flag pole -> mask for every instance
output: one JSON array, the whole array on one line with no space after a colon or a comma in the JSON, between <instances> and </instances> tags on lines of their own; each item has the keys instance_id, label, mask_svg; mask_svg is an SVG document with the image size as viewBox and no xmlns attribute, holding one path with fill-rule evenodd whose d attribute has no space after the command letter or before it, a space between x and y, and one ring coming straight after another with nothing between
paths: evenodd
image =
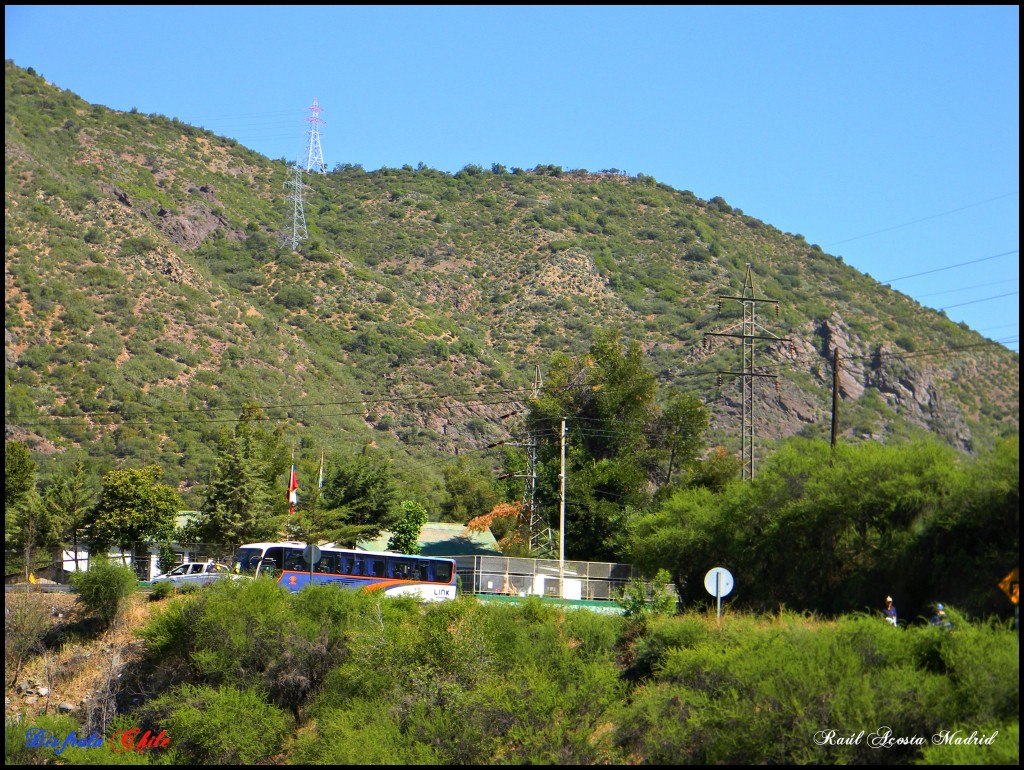
<instances>
[{"instance_id":1,"label":"flag pole","mask_svg":"<svg viewBox=\"0 0 1024 770\"><path fill-rule=\"evenodd\" d=\"M292 451L292 461L288 486L288 498L290 509L290 514L294 514L298 499L297 491L298 487L298 483L296 470L294 462L294 448Z\"/></svg>"}]
</instances>

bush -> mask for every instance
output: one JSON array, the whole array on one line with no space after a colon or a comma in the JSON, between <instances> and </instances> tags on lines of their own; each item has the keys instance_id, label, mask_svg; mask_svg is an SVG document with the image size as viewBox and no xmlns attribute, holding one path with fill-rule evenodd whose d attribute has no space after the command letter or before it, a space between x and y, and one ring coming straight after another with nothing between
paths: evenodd
<instances>
[{"instance_id":1,"label":"bush","mask_svg":"<svg viewBox=\"0 0 1024 770\"><path fill-rule=\"evenodd\" d=\"M282 636L296 625L294 616L288 609L289 591L270 580L259 579L248 581L218 581L206 589L202 610L191 630L195 643L194 665L211 681L251 686L271 662L275 651L280 653Z\"/></svg>"},{"instance_id":2,"label":"bush","mask_svg":"<svg viewBox=\"0 0 1024 770\"><path fill-rule=\"evenodd\" d=\"M644 581L637 579L629 581L619 602L625 617L632 617L642 621L651 615L663 615L672 613L676 607L677 599L668 589L671 578L666 570L660 569L649 586Z\"/></svg>"},{"instance_id":3,"label":"bush","mask_svg":"<svg viewBox=\"0 0 1024 770\"><path fill-rule=\"evenodd\" d=\"M83 604L88 612L97 618L102 627L108 627L114 621L127 599L137 588L137 578L130 568L112 563L101 557L92 556L88 571L74 573L71 577L71 585L78 595L78 601Z\"/></svg>"},{"instance_id":4,"label":"bush","mask_svg":"<svg viewBox=\"0 0 1024 770\"><path fill-rule=\"evenodd\" d=\"M22 667L32 653L40 650L43 638L49 627L49 617L45 605L39 601L38 594L11 594L6 602L5 625L5 672L8 684L12 687L17 681Z\"/></svg>"},{"instance_id":5,"label":"bush","mask_svg":"<svg viewBox=\"0 0 1024 770\"><path fill-rule=\"evenodd\" d=\"M158 582L152 586L150 597L150 601L159 601L173 594L174 592L174 586L169 582Z\"/></svg>"},{"instance_id":6,"label":"bush","mask_svg":"<svg viewBox=\"0 0 1024 770\"><path fill-rule=\"evenodd\" d=\"M285 285L278 293L274 301L279 304L289 309L294 310L310 307L313 303L313 294L309 289L301 285Z\"/></svg>"},{"instance_id":7,"label":"bush","mask_svg":"<svg viewBox=\"0 0 1024 770\"><path fill-rule=\"evenodd\" d=\"M153 701L142 709L146 722L158 725L172 738L174 764L252 764L276 754L289 727L289 719L283 711L267 703L255 690L224 687L218 691L210 687L186 685Z\"/></svg>"},{"instance_id":8,"label":"bush","mask_svg":"<svg viewBox=\"0 0 1024 770\"><path fill-rule=\"evenodd\" d=\"M987 758L1016 756L1016 732L1009 736L1019 713L1018 644L1014 631L966 625L950 633L926 626L895 632L878 618L865 615L846 616L828 625L787 612L770 619L734 615L720 625L691 613L654 623L647 644L649 681L635 689L616 730L616 743L629 754L655 764L858 764L882 762L890 764L968 757L963 746L930 753L920 746L896 744L880 750L866 738L849 744L815 743L813 735L831 729L840 737L888 729L894 737L922 737L929 742L939 732L966 726L962 736L1003 731Z\"/></svg>"},{"instance_id":9,"label":"bush","mask_svg":"<svg viewBox=\"0 0 1024 770\"><path fill-rule=\"evenodd\" d=\"M418 740L394 720L380 718L385 705L375 700L354 701L347 709L328 709L318 718L316 730L298 736L294 752L289 758L293 763L342 766L363 765L439 765L439 759L433 747Z\"/></svg>"},{"instance_id":10,"label":"bush","mask_svg":"<svg viewBox=\"0 0 1024 770\"><path fill-rule=\"evenodd\" d=\"M1011 766L1019 764L1019 723L1014 722L990 726L981 726L976 724L957 726L949 729L949 733L960 739L966 738L976 732L978 739L993 739L990 744L958 744L947 742L926 746L918 763L925 765L1004 765Z\"/></svg>"},{"instance_id":11,"label":"bush","mask_svg":"<svg viewBox=\"0 0 1024 770\"><path fill-rule=\"evenodd\" d=\"M68 736L73 731L84 737L74 719L63 715L38 715L30 721L25 719L23 715L9 715L5 716L5 765L25 765L44 764L48 760L52 762L57 755L56 749L27 746L26 731L33 728L49 732L54 735ZM69 748L59 754L64 761L73 750ZM109 752L103 753L109 757Z\"/></svg>"},{"instance_id":12,"label":"bush","mask_svg":"<svg viewBox=\"0 0 1024 770\"><path fill-rule=\"evenodd\" d=\"M162 660L173 658L186 660L194 642L193 628L202 612L205 594L197 594L168 603L162 610L155 613L148 622L137 633L147 644L147 648L151 659Z\"/></svg>"}]
</instances>

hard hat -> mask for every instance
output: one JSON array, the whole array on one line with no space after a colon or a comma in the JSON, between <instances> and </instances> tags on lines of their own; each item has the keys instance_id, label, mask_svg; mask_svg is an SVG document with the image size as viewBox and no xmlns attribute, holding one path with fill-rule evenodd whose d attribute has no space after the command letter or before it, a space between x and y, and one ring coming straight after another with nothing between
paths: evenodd
<instances>
[{"instance_id":1,"label":"hard hat","mask_svg":"<svg viewBox=\"0 0 1024 770\"><path fill-rule=\"evenodd\" d=\"M942 603L938 603L936 606L936 608L939 612L940 611L944 610L944 606Z\"/></svg>"},{"instance_id":2,"label":"hard hat","mask_svg":"<svg viewBox=\"0 0 1024 770\"><path fill-rule=\"evenodd\" d=\"M893 600L891 596L887 596L885 601L888 602L892 602Z\"/></svg>"}]
</instances>

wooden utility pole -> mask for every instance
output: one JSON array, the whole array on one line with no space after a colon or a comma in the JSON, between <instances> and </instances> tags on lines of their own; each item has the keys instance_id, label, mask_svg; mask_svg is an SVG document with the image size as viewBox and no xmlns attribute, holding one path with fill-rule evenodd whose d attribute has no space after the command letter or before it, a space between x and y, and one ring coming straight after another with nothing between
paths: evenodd
<instances>
[{"instance_id":1,"label":"wooden utility pole","mask_svg":"<svg viewBox=\"0 0 1024 770\"><path fill-rule=\"evenodd\" d=\"M566 437L566 422L563 418L561 422L561 447L560 496L559 551L559 576L560 580L559 589L560 598L564 598L564 568L565 546L565 481L566 475L565 471Z\"/></svg>"}]
</instances>

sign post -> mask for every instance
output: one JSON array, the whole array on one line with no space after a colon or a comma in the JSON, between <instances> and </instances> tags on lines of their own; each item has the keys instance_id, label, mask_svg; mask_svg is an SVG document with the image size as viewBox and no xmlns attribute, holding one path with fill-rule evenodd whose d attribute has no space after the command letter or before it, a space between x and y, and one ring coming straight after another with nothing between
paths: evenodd
<instances>
[{"instance_id":1,"label":"sign post","mask_svg":"<svg viewBox=\"0 0 1024 770\"><path fill-rule=\"evenodd\" d=\"M315 564L318 563L321 558L321 551L319 547L313 543L309 543L304 549L302 554L303 558L309 565L309 584L313 585L313 569Z\"/></svg>"},{"instance_id":2,"label":"sign post","mask_svg":"<svg viewBox=\"0 0 1024 770\"><path fill-rule=\"evenodd\" d=\"M729 594L734 586L733 577L729 571L721 567L715 567L706 574L704 582L707 591L717 599L717 616L719 623L721 618L721 598Z\"/></svg>"}]
</instances>

